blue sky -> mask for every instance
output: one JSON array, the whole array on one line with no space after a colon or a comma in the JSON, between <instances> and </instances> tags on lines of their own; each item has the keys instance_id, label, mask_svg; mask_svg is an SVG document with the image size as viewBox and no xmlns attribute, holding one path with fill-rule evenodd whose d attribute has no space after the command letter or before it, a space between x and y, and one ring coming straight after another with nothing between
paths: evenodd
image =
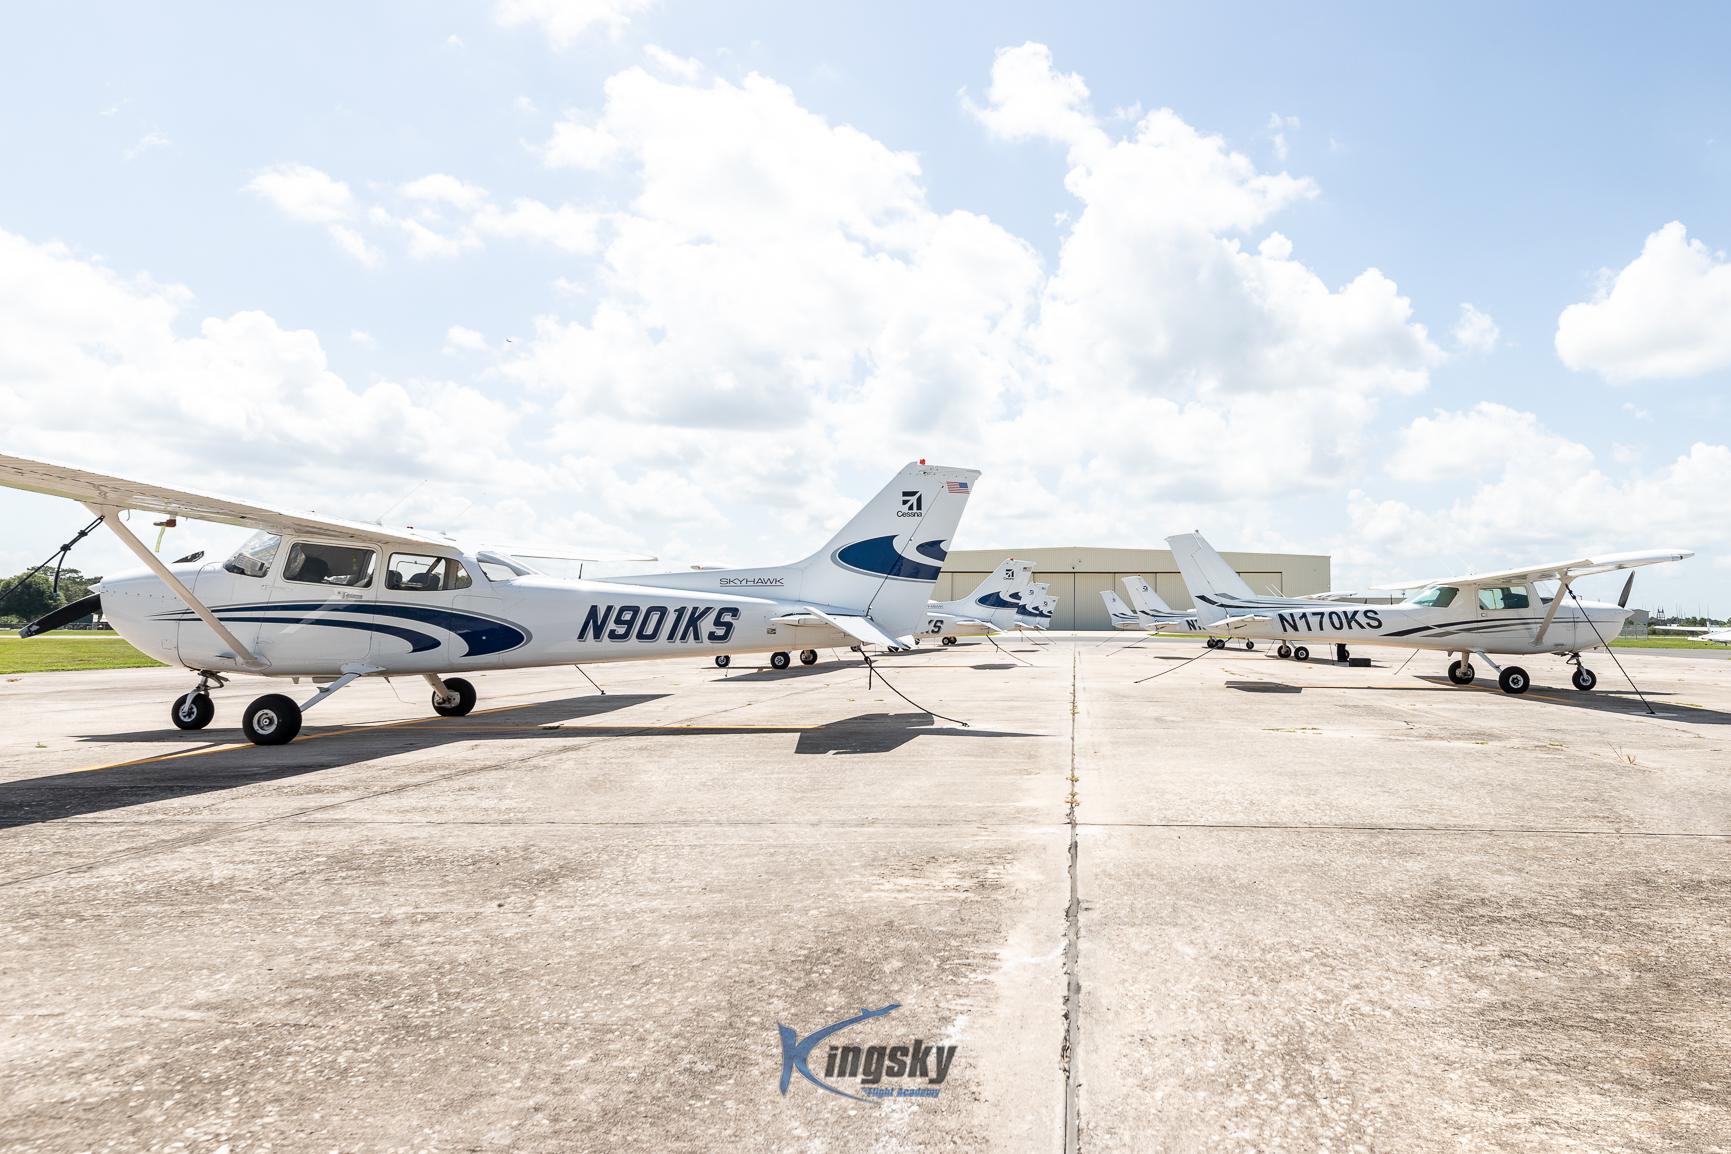
<instances>
[{"instance_id":1,"label":"blue sky","mask_svg":"<svg viewBox=\"0 0 1731 1154\"><path fill-rule=\"evenodd\" d=\"M241 6L28 8L0 49L1 181L0 398L17 417L0 446L283 503L371 517L427 478L398 514L510 536L644 547L675 560L770 560L801 552L903 460L919 455L987 469L958 545L1143 544L1198 526L1220 545L1333 552L1342 585L1650 544L1697 548L1702 556L1637 582L1636 602L1728 611L1731 339L1731 76L1721 60L1731 21L1720 8L1275 6L798 5L509 0L493 4L299 5L291 16ZM7 494L0 568L17 569L57 544L77 512L45 499Z\"/></svg>"}]
</instances>

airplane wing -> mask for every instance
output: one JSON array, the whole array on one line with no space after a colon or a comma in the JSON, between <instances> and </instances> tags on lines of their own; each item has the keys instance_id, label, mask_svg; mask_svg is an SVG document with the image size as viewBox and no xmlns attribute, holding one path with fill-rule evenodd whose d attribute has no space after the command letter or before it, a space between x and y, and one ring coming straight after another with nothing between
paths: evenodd
<instances>
[{"instance_id":1,"label":"airplane wing","mask_svg":"<svg viewBox=\"0 0 1731 1154\"><path fill-rule=\"evenodd\" d=\"M1489 585L1530 582L1540 580L1569 580L1588 575L1630 569L1647 565L1677 561L1693 556L1693 551L1669 549L1615 553L1532 567L1378 586L1382 590L1397 590L1429 587L1435 585Z\"/></svg>"},{"instance_id":2,"label":"airplane wing","mask_svg":"<svg viewBox=\"0 0 1731 1154\"><path fill-rule=\"evenodd\" d=\"M905 643L892 637L863 615L822 610L811 606L805 606L796 611L773 618L778 624L799 625L828 625L854 638L864 644L878 645L887 648L903 648Z\"/></svg>"},{"instance_id":3,"label":"airplane wing","mask_svg":"<svg viewBox=\"0 0 1731 1154\"><path fill-rule=\"evenodd\" d=\"M1235 632L1253 625L1271 622L1273 618L1267 615L1253 614L1244 614L1227 617L1206 626L1205 631L1228 631Z\"/></svg>"},{"instance_id":4,"label":"airplane wing","mask_svg":"<svg viewBox=\"0 0 1731 1154\"><path fill-rule=\"evenodd\" d=\"M331 518L311 513L299 513L189 490L180 490L30 458L0 454L0 485L60 497L92 505L148 512L288 534L301 534L414 548L437 544L449 547L454 543L440 535Z\"/></svg>"},{"instance_id":5,"label":"airplane wing","mask_svg":"<svg viewBox=\"0 0 1731 1154\"><path fill-rule=\"evenodd\" d=\"M543 545L511 545L489 544L478 548L522 560L544 560L598 563L653 562L660 559L655 555Z\"/></svg>"}]
</instances>

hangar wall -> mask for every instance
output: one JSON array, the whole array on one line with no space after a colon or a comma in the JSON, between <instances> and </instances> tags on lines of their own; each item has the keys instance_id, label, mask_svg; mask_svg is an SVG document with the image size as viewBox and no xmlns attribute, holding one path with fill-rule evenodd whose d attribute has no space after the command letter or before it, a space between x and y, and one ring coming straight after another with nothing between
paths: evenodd
<instances>
[{"instance_id":1,"label":"hangar wall","mask_svg":"<svg viewBox=\"0 0 1731 1154\"><path fill-rule=\"evenodd\" d=\"M968 594L998 563L1011 556L1033 562L1037 581L1048 582L1058 602L1052 627L1058 629L1106 630L1112 628L1099 592L1110 588L1127 601L1120 578L1129 575L1143 575L1170 606L1183 610L1193 604L1169 550L1086 547L955 549L948 556L932 597L945 601ZM1299 595L1323 592L1330 588L1331 558L1323 555L1223 552L1224 557L1255 591Z\"/></svg>"}]
</instances>

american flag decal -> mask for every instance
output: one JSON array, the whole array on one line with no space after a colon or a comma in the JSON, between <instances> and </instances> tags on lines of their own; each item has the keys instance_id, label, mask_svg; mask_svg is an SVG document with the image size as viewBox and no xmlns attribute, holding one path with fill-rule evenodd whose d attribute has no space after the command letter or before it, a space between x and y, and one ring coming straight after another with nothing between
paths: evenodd
<instances>
[{"instance_id":1,"label":"american flag decal","mask_svg":"<svg viewBox=\"0 0 1731 1154\"><path fill-rule=\"evenodd\" d=\"M946 482L946 488L948 493L953 494L967 494L969 491L969 483L965 481L950 480Z\"/></svg>"}]
</instances>

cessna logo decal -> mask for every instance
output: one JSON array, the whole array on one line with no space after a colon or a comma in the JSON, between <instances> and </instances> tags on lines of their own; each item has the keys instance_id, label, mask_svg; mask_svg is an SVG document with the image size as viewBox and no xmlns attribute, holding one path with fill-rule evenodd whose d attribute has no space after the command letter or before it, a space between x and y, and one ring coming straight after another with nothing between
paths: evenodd
<instances>
[{"instance_id":1,"label":"cessna logo decal","mask_svg":"<svg viewBox=\"0 0 1731 1154\"><path fill-rule=\"evenodd\" d=\"M618 605L590 605L578 635L578 641L649 642L664 640L675 643L724 643L731 638L740 610L734 607L684 606L673 608L663 605L622 604Z\"/></svg>"},{"instance_id":2,"label":"cessna logo decal","mask_svg":"<svg viewBox=\"0 0 1731 1154\"><path fill-rule=\"evenodd\" d=\"M897 517L918 517L923 515L923 496L920 490L903 490L901 494L901 509L897 512Z\"/></svg>"}]
</instances>

